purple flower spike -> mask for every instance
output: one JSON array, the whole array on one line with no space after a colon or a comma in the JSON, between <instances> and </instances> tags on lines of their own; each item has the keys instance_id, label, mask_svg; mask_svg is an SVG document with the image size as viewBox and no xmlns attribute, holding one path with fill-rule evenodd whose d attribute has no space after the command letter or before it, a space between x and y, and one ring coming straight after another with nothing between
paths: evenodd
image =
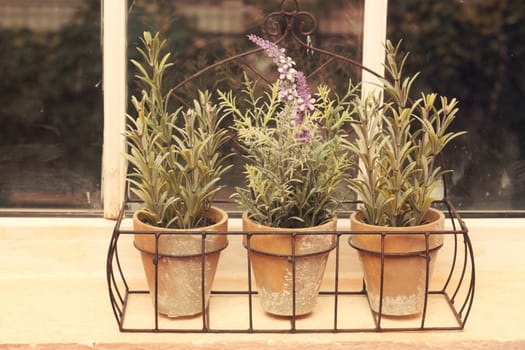
<instances>
[{"instance_id":1,"label":"purple flower spike","mask_svg":"<svg viewBox=\"0 0 525 350\"><path fill-rule=\"evenodd\" d=\"M297 139L303 143L305 143L309 142L310 138L311 138L311 134L310 130L306 129L304 129L300 131L297 136Z\"/></svg>"},{"instance_id":2,"label":"purple flower spike","mask_svg":"<svg viewBox=\"0 0 525 350\"><path fill-rule=\"evenodd\" d=\"M267 54L271 57L275 64L279 66L283 65L282 60L284 60L284 63L289 63L288 59L293 63L290 58L285 55L285 50L280 47L274 43L268 40L264 39L252 34L248 35L248 39L266 51Z\"/></svg>"},{"instance_id":3,"label":"purple flower spike","mask_svg":"<svg viewBox=\"0 0 525 350\"><path fill-rule=\"evenodd\" d=\"M314 109L312 102L311 94L305 78L304 73L298 72L296 76L296 80L297 92L299 98L302 103L298 106L300 110L304 110L306 112L312 112Z\"/></svg>"},{"instance_id":4,"label":"purple flower spike","mask_svg":"<svg viewBox=\"0 0 525 350\"><path fill-rule=\"evenodd\" d=\"M285 54L285 50L274 43L250 33L247 38L263 49L272 59L277 66L279 75L278 86L278 95L280 100L289 106L289 110L295 114L295 125L299 126L303 124L306 116L314 110L313 101L304 73L299 71L294 68L295 62ZM310 131L305 129L296 136L303 142L307 142L310 138Z\"/></svg>"}]
</instances>

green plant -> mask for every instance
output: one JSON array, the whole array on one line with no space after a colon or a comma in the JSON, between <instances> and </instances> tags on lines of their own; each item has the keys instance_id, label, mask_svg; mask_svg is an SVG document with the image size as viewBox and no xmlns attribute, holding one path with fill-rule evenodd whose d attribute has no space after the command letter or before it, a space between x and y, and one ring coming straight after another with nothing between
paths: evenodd
<instances>
[{"instance_id":1,"label":"green plant","mask_svg":"<svg viewBox=\"0 0 525 350\"><path fill-rule=\"evenodd\" d=\"M221 109L228 115L233 115L239 141L245 152L247 160L245 165L246 187L237 187L235 197L238 203L249 212L250 218L261 224L274 227L291 228L316 226L332 219L341 201L338 195L345 173L350 167L352 163L348 154L344 152L345 124L350 121L353 91L349 89L345 96L332 98L327 87L319 86L314 100L312 100L304 75L293 68L295 63L284 54L284 50L269 41L253 36L249 36L251 40L263 48L277 64L280 75L279 81L269 85L263 96L256 95L256 82L252 82L245 73L244 80L243 101L239 104L231 91L227 93L219 92Z\"/></svg>"},{"instance_id":2,"label":"green plant","mask_svg":"<svg viewBox=\"0 0 525 350\"><path fill-rule=\"evenodd\" d=\"M364 213L365 221L369 224L383 226L412 226L421 224L426 213L435 199L435 191L443 176L447 171L440 166L438 156L446 145L465 132L448 132L447 130L456 117L458 111L456 99L449 100L434 93L421 93L421 97L415 100L410 99L410 89L418 75L403 77L403 68L408 55L399 59L398 55L399 43L396 47L388 40L386 46L386 65L387 77L382 79L386 103L373 93L362 99L357 97L354 101L357 121L351 124L356 136L355 142L347 144L350 150L359 160L359 176L348 179L349 187L357 193L363 205L358 209Z\"/></svg>"},{"instance_id":3,"label":"green plant","mask_svg":"<svg viewBox=\"0 0 525 350\"><path fill-rule=\"evenodd\" d=\"M222 187L219 183L221 177L231 166L226 164L227 155L221 155L219 151L229 138L227 130L220 127L221 121L216 106L211 103L210 93L199 91L199 99L193 101L194 107L185 111L180 107L172 111L170 98L172 90L164 91L163 82L167 69L174 65L169 61L170 53L162 54L166 41L160 39L158 34L152 37L149 32L145 32L142 39L144 49L137 48L145 64L131 60L138 71L136 78L146 85L139 99L133 95L131 99L137 116L128 115L128 127L125 134L128 140L129 152L126 156L133 166L128 176L132 191L144 202L143 215L150 224L163 227L190 228L205 224L203 216L210 206L216 194Z\"/></svg>"}]
</instances>

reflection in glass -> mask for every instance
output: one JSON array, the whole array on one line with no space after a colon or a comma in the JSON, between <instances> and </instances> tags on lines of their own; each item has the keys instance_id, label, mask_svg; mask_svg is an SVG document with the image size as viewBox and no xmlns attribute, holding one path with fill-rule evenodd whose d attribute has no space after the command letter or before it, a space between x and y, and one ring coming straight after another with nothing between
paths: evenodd
<instances>
[{"instance_id":1,"label":"reflection in glass","mask_svg":"<svg viewBox=\"0 0 525 350\"><path fill-rule=\"evenodd\" d=\"M447 165L456 171L450 178L450 196L458 209L481 210L494 210L525 209L525 78L525 1L475 0L454 1L390 0L389 5L389 37L395 42L403 38L403 48L411 52L406 68L412 72L421 71L418 87L426 91L436 91L445 95L458 98L460 102L460 112L454 126L461 130L468 130L468 134L458 140L446 152Z\"/></svg>"},{"instance_id":2,"label":"reflection in glass","mask_svg":"<svg viewBox=\"0 0 525 350\"><path fill-rule=\"evenodd\" d=\"M102 98L100 85L102 59L100 47L100 2L79 0L2 0L0 4L0 174L0 207L49 208L65 207L78 208L97 208L100 204L100 181L102 126Z\"/></svg>"},{"instance_id":3,"label":"reflection in glass","mask_svg":"<svg viewBox=\"0 0 525 350\"><path fill-rule=\"evenodd\" d=\"M128 58L133 59L139 58L136 49L142 31L160 32L163 38L168 39L170 49L174 54L175 64L168 76L167 86L174 86L201 69L233 55L256 48L245 36L251 33L275 40L279 35L272 37L262 32L263 19L271 12L278 11L281 1L247 0L208 1L204 0L129 0L128 31ZM318 0L304 0L298 2L285 0L283 9L287 11L296 11L295 4L299 3L299 10L311 12L317 18L317 30L310 35L300 37L315 47L330 50L361 62L363 0L334 0L330 1ZM211 71L198 77L178 90L174 105L184 105L196 97L197 89L213 91L217 89L227 90L231 89L240 90L243 72L247 72L255 78L273 81L276 77L276 71L269 59L263 53L244 58L233 63ZM360 72L358 68L335 62L329 64L313 77L308 78L311 88L322 82L341 94L345 94L349 79L355 82L360 80ZM316 70L327 59L298 48L288 41L287 52L297 63L297 67L308 74ZM229 189L221 194L221 199L228 199L235 186L243 186L242 159L238 145L233 141L227 146L236 153L233 171L224 179ZM129 93L139 97L141 88L132 79L134 72L132 67L128 66L128 78ZM304 18L306 27L313 25ZM258 71L260 75L256 76L251 68Z\"/></svg>"}]
</instances>

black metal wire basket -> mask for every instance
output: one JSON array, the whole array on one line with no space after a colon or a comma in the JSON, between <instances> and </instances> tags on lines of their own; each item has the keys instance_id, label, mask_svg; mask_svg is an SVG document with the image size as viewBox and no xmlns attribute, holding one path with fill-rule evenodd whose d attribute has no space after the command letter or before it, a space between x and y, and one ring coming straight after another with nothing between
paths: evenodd
<instances>
[{"instance_id":1,"label":"black metal wire basket","mask_svg":"<svg viewBox=\"0 0 525 350\"><path fill-rule=\"evenodd\" d=\"M465 223L447 198L445 182L444 198L433 205L447 215L445 228L440 231L409 233L422 236L426 248L409 254L424 262L424 296L422 312L411 316L397 317L387 316L383 312L385 261L396 257L382 249L374 254L378 256L380 276L379 311L372 311L364 278L360 271L357 250L351 248L353 235L376 235L383 242L391 235L407 234L407 232L358 232L343 228L333 232L317 231L314 235L335 235L334 243L326 252L329 256L316 307L306 315L300 315L296 309L298 260L305 257L294 251L294 243L300 236L309 234L290 231L281 234L290 236L291 252L282 256L291 266L291 314L287 316L274 316L262 310L252 271L252 254L258 253L250 246L253 238L268 232L243 232L239 227L235 230L212 232L195 230L185 233L200 236L204 252L206 237L227 234L231 244L221 252L228 266L219 265L216 280L211 289L208 301L202 293L202 311L194 317L170 318L158 313L158 295L150 295L141 270L137 251L133 246L133 235L140 234L154 236L157 247L160 238L167 234L178 234L168 231L133 231L130 224L130 217L139 204L128 198L123 205L112 235L107 256L107 283L112 309L121 332L226 333L318 333L460 330L464 328L472 307L475 287L475 271L473 250ZM325 62L310 74L314 75L333 62L338 61L368 70L357 62L333 52L314 47L303 39L312 33L317 26L315 17L299 9L298 1L294 1L296 10L284 10L282 0L280 10L265 17L262 30L270 36L278 36L277 43L289 38L307 50L326 57ZM262 50L254 49L228 58L206 67L184 80L174 89L174 93L203 74L225 65L234 64L251 69L244 59ZM434 249L429 243L435 235L442 235L443 241L439 257L433 254ZM205 289L205 253L194 255L201 263L201 291ZM157 248L152 256L155 265L163 256ZM159 282L159 270L155 267L155 287ZM341 213L340 221L347 221L346 213ZM431 261L435 271L431 278ZM309 23L308 30L303 23Z\"/></svg>"}]
</instances>

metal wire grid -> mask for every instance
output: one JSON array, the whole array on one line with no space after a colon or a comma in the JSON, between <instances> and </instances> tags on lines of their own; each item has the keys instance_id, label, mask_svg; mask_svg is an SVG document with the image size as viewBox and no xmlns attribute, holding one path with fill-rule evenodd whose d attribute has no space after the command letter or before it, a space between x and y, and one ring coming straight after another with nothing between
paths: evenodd
<instances>
[{"instance_id":1,"label":"metal wire grid","mask_svg":"<svg viewBox=\"0 0 525 350\"><path fill-rule=\"evenodd\" d=\"M187 232L202 235L202 250L207 235L226 233L231 237L238 235L247 235L245 279L230 288L212 289L208 305L199 316L179 319L171 319L158 314L156 302L152 303L148 289L134 287L128 281L126 268L119 257L119 250L122 244L130 244L129 240L121 241L123 237L137 233L156 235L157 240L164 232L126 230L122 228L122 222L131 212L126 206L122 209L110 242L107 259L107 282L112 309L121 332L220 333L340 333L363 332L460 330L464 328L472 307L475 285L475 273L473 251L466 226L450 203L446 200L437 202L448 213L449 229L437 232L413 232L409 233L425 235L427 243L427 250L416 254L427 261L425 298L423 313L413 317L388 317L372 311L368 307L367 291L363 282L358 288L343 287L346 278L344 272L347 267L342 264L342 250L345 240L357 231L338 231L333 256L336 271L324 277L329 281L320 292L318 308L309 316L295 316L295 271L296 257L294 251L288 258L293 270L293 312L291 317L275 317L264 313L258 306L258 295L252 278L249 237L265 232ZM439 286L431 288L429 269L430 257L428 238L434 234L441 234L449 237L447 243L452 245L447 267L448 273ZM359 231L359 234L370 234L381 235L382 239L391 234L401 234L405 232L387 233L373 233ZM230 305L236 305L239 312L232 316L228 312ZM293 241L297 235L309 233L290 233ZM202 290L204 290L204 267L202 270ZM381 255L382 265L387 254L382 251ZM205 262L205 254L201 254L202 268ZM333 232L317 232L314 234L333 234ZM158 250L154 258L159 259ZM380 300L384 299L381 290ZM238 288L239 284L246 288Z\"/></svg>"},{"instance_id":2,"label":"metal wire grid","mask_svg":"<svg viewBox=\"0 0 525 350\"><path fill-rule=\"evenodd\" d=\"M120 330L124 332L222 333L318 333L404 331L457 330L463 329L470 313L474 297L475 281L475 271L473 251L466 226L453 206L447 199L447 188L444 180L444 199L434 203L448 214L449 229L437 232L410 232L425 236L426 250L414 254L426 260L425 298L423 312L415 317L392 318L372 311L368 303L366 287L363 281L349 288L346 282L343 247L355 231L338 231L333 253L334 274L324 277L331 282L324 284L319 297L319 305L311 315L297 316L295 310L295 275L297 258L293 250L295 236L308 233L284 233L292 236L292 254L286 257L292 265L292 298L293 311L291 317L271 317L258 307L258 295L252 278L250 237L266 232L187 232L201 235L203 252L206 236L226 233L230 237L246 235L247 239L244 261L242 283L219 289L212 289L208 307L202 294L203 309L200 316L175 320L162 316L158 312L158 295L154 295L152 304L148 289L143 286L137 287L131 284L127 269L119 255L128 241L121 239L137 233L155 235L157 244L160 236L170 232L140 231L127 230L122 227L123 220L130 216L132 201L127 199L123 205L110 242L107 257L107 283L112 308ZM335 53L311 46L301 37L307 37L316 30L317 22L314 16L307 12L299 10L299 2L294 0L295 10L285 10L285 0L283 0L279 11L268 14L263 22L263 32L277 38L276 43L289 38L309 51L324 55L328 59L308 76L314 75L337 60L377 74L353 60ZM448 257L446 278L436 287L431 287L430 274L430 251L428 247L429 236L437 234L445 235L452 246ZM203 74L228 64L236 63L264 78L261 74L241 60L262 50L255 49L225 59L208 66L191 75L173 88L174 98L186 103L176 92ZM382 243L387 235L407 234L401 230L395 233L358 232L360 234L381 235ZM204 291L204 275L205 253L201 255L201 287ZM388 254L381 250L381 286L383 282L384 262ZM241 311L232 318L227 308L235 304ZM379 310L382 308L383 291L381 287ZM155 284L158 284L158 270L155 268ZM333 232L315 232L315 234L333 234ZM158 261L159 255L157 250L153 260Z\"/></svg>"}]
</instances>

